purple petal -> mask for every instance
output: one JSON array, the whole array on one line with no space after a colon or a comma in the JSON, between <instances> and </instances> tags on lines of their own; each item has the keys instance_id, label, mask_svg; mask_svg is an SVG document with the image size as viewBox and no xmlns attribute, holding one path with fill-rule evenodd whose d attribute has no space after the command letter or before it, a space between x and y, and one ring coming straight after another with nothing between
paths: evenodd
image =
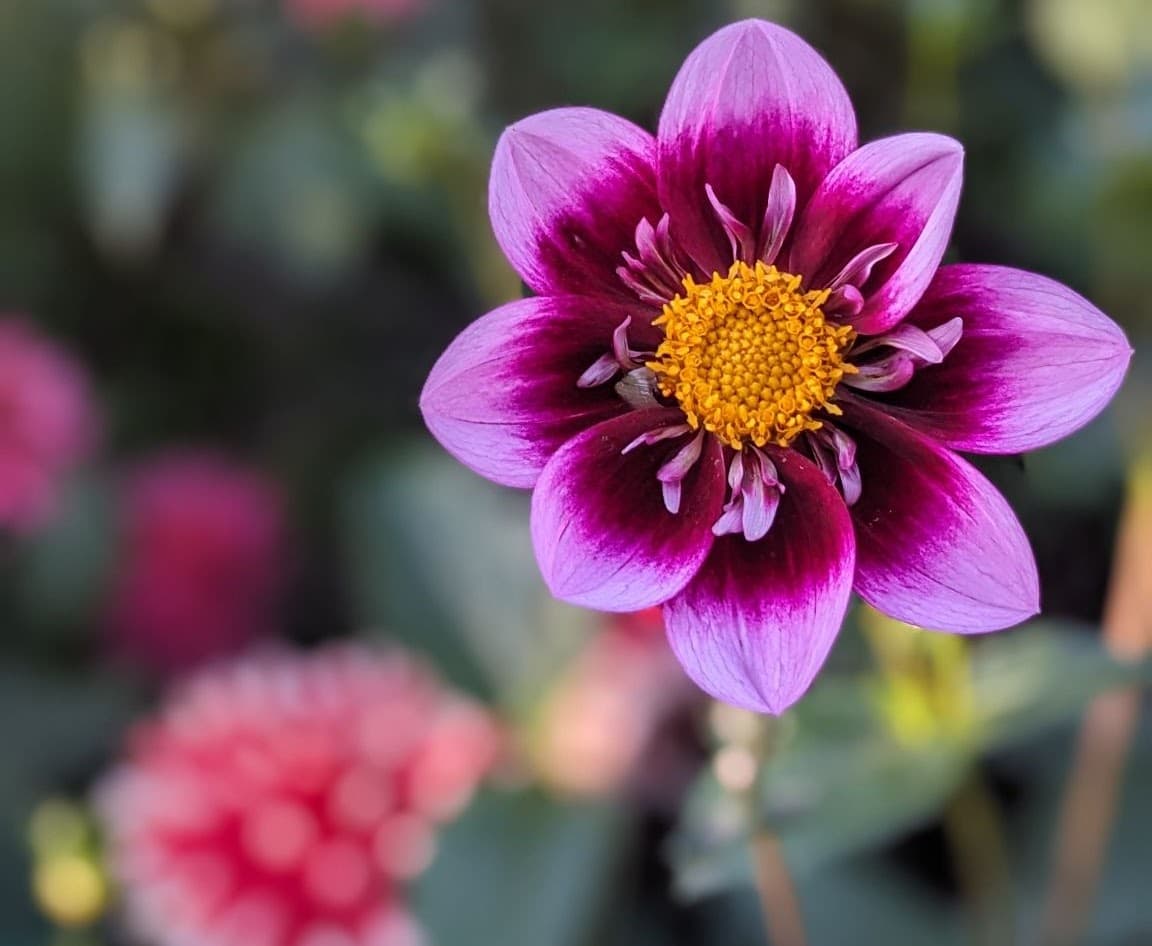
<instances>
[{"instance_id":1,"label":"purple petal","mask_svg":"<svg viewBox=\"0 0 1152 946\"><path fill-rule=\"evenodd\" d=\"M930 334L912 324L905 322L887 334L871 337L865 342L854 347L851 354L855 357L876 348L889 347L897 349L913 354L922 361L929 364L939 364L943 359L945 353ZM956 331L954 337L958 340L961 331ZM948 327L952 328L952 323L948 322ZM950 337L952 332L946 332Z\"/></svg>"},{"instance_id":2,"label":"purple petal","mask_svg":"<svg viewBox=\"0 0 1152 946\"><path fill-rule=\"evenodd\" d=\"M891 392L903 387L913 378L916 368L914 360L907 352L897 351L888 357L872 364L860 365L856 373L844 377L844 384L856 389L874 392Z\"/></svg>"},{"instance_id":3,"label":"purple petal","mask_svg":"<svg viewBox=\"0 0 1152 946\"><path fill-rule=\"evenodd\" d=\"M827 288L833 291L847 285L859 286L867 283L876 265L893 254L898 247L897 243L882 243L866 247L854 256L829 283Z\"/></svg>"},{"instance_id":4,"label":"purple petal","mask_svg":"<svg viewBox=\"0 0 1152 946\"><path fill-rule=\"evenodd\" d=\"M1038 613L1039 588L1035 562L1026 537L1008 503L978 471L948 450L871 406L845 402L844 423L853 426L863 490L852 510L857 540L856 591L870 604L895 619L933 629L967 633L993 631L1016 624Z\"/></svg>"},{"instance_id":5,"label":"purple petal","mask_svg":"<svg viewBox=\"0 0 1152 946\"><path fill-rule=\"evenodd\" d=\"M911 133L884 139L862 146L831 171L799 219L788 271L804 276L808 286L828 286L863 250L886 243L897 243L897 250L876 264L862 290L865 301L863 309L851 322L863 334L877 334L898 324L919 299L933 277L947 245L961 189L963 154L960 143L939 134Z\"/></svg>"},{"instance_id":6,"label":"purple petal","mask_svg":"<svg viewBox=\"0 0 1152 946\"><path fill-rule=\"evenodd\" d=\"M577 382L577 386L583 388L595 387L604 384L613 379L621 372L621 366L615 354L604 354L580 376Z\"/></svg>"},{"instance_id":7,"label":"purple petal","mask_svg":"<svg viewBox=\"0 0 1152 946\"><path fill-rule=\"evenodd\" d=\"M856 120L848 95L828 63L809 45L789 30L760 20L748 20L722 28L689 55L671 87L659 124L659 189L662 202L683 245L705 272L726 271L727 238L709 204L705 186L711 184L720 200L746 225L759 225L765 213L775 167L779 164L793 176L801 207L829 171L856 146Z\"/></svg>"},{"instance_id":8,"label":"purple petal","mask_svg":"<svg viewBox=\"0 0 1152 946\"><path fill-rule=\"evenodd\" d=\"M833 291L823 308L826 315L833 317L844 322L852 322L864 306L864 299L862 294L855 286L845 285Z\"/></svg>"},{"instance_id":9,"label":"purple petal","mask_svg":"<svg viewBox=\"0 0 1152 946\"><path fill-rule=\"evenodd\" d=\"M736 498L724 506L723 513L713 526L712 530L714 535L721 536L736 533L743 534L744 527L743 522L743 499Z\"/></svg>"},{"instance_id":10,"label":"purple petal","mask_svg":"<svg viewBox=\"0 0 1152 946\"><path fill-rule=\"evenodd\" d=\"M503 485L530 488L548 460L563 443L592 425L627 410L611 386L579 387L578 382L612 343L612 331L628 314L599 300L573 297L540 297L506 304L467 327L452 343L432 368L419 401L428 428L447 450L477 473Z\"/></svg>"},{"instance_id":11,"label":"purple petal","mask_svg":"<svg viewBox=\"0 0 1152 946\"><path fill-rule=\"evenodd\" d=\"M780 491L766 484L760 476L751 477L745 482L742 492L743 501L741 527L746 540L753 542L763 539L770 531L774 523L781 497Z\"/></svg>"},{"instance_id":12,"label":"purple petal","mask_svg":"<svg viewBox=\"0 0 1152 946\"><path fill-rule=\"evenodd\" d=\"M540 569L553 595L567 602L608 611L633 611L660 604L681 590L698 570L713 542L711 526L720 513L725 493L722 449L714 437L705 437L703 455L679 484L679 513L673 514L667 510L658 471L676 450L675 445L659 444L623 454L623 450L646 431L683 422L681 412L672 410L635 411L590 428L561 448L543 470L532 499L532 534Z\"/></svg>"},{"instance_id":13,"label":"purple petal","mask_svg":"<svg viewBox=\"0 0 1152 946\"><path fill-rule=\"evenodd\" d=\"M676 438L690 432L692 428L686 424L677 424L671 426L661 427L653 430L649 430L637 437L621 450L622 454L627 454L642 446L649 446L663 440Z\"/></svg>"},{"instance_id":14,"label":"purple petal","mask_svg":"<svg viewBox=\"0 0 1152 946\"><path fill-rule=\"evenodd\" d=\"M730 209L718 199L712 186L708 184L705 188L706 195L727 237L734 261L752 262L755 254L755 240L752 230L735 216Z\"/></svg>"},{"instance_id":15,"label":"purple petal","mask_svg":"<svg viewBox=\"0 0 1152 946\"><path fill-rule=\"evenodd\" d=\"M794 451L777 451L773 455L787 488L770 533L758 542L748 542L741 536L718 537L706 562L687 588L665 605L664 613L670 644L689 676L705 691L726 703L777 715L801 697L821 667L840 628L850 595L854 562L854 542L850 518L842 500L817 467Z\"/></svg>"},{"instance_id":16,"label":"purple petal","mask_svg":"<svg viewBox=\"0 0 1152 946\"><path fill-rule=\"evenodd\" d=\"M757 255L760 260L770 265L775 262L790 232L796 209L796 185L787 170L778 164L774 169L761 232L760 245Z\"/></svg>"},{"instance_id":17,"label":"purple petal","mask_svg":"<svg viewBox=\"0 0 1152 946\"><path fill-rule=\"evenodd\" d=\"M1085 299L1051 279L1013 269L982 265L944 266L909 319L926 330L955 318L963 319L963 333L941 365L921 369L909 384L890 399L899 418L956 449L982 453L1018 453L1048 445L1074 432L1102 412L1121 384L1132 352L1122 329Z\"/></svg>"},{"instance_id":18,"label":"purple petal","mask_svg":"<svg viewBox=\"0 0 1152 946\"><path fill-rule=\"evenodd\" d=\"M678 482L683 480L698 461L703 451L703 445L705 434L702 429L685 444L666 462L658 469L657 478L662 482ZM631 452L627 448L622 452Z\"/></svg>"},{"instance_id":19,"label":"purple petal","mask_svg":"<svg viewBox=\"0 0 1152 946\"><path fill-rule=\"evenodd\" d=\"M587 293L631 296L617 274L622 251L635 247L636 228L641 218L660 219L655 183L655 142L650 134L618 116L588 108L564 108L535 114L509 127L499 141L493 161L489 195L490 213L496 238L513 267L532 289L540 294Z\"/></svg>"}]
</instances>

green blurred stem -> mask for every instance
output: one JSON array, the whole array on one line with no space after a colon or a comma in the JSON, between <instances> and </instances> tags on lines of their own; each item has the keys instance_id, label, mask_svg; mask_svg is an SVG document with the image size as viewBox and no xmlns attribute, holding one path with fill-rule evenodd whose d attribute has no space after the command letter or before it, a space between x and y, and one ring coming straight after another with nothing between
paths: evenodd
<instances>
[{"instance_id":1,"label":"green blurred stem","mask_svg":"<svg viewBox=\"0 0 1152 946\"><path fill-rule=\"evenodd\" d=\"M1010 946L1015 940L1015 929L1011 873L999 807L978 770L973 769L946 809L943 822L958 882L969 911L974 943L980 946Z\"/></svg>"},{"instance_id":2,"label":"green blurred stem","mask_svg":"<svg viewBox=\"0 0 1152 946\"><path fill-rule=\"evenodd\" d=\"M750 854L754 870L756 885L769 941L773 946L806 946L807 940L801 907L795 883L788 868L781 843L769 824L764 812L763 789L764 774L778 742L779 719L765 715L760 720L760 727L751 749L756 763L756 776L746 795L750 830L749 834Z\"/></svg>"}]
</instances>

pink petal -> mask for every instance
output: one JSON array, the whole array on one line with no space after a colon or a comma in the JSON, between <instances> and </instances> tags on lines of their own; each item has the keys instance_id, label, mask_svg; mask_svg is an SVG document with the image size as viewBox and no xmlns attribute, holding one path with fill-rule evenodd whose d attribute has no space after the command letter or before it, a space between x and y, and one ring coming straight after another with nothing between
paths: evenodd
<instances>
[{"instance_id":1,"label":"pink petal","mask_svg":"<svg viewBox=\"0 0 1152 946\"><path fill-rule=\"evenodd\" d=\"M964 323L960 340L940 365L920 369L908 385L888 399L902 420L956 449L982 453L1020 453L1053 443L1085 425L1105 408L1124 379L1132 352L1122 329L1084 298L1051 279L1018 270L984 265L956 265L942 268L908 321L926 330L957 317Z\"/></svg>"},{"instance_id":2,"label":"pink petal","mask_svg":"<svg viewBox=\"0 0 1152 946\"><path fill-rule=\"evenodd\" d=\"M655 186L655 143L650 133L615 115L588 108L562 108L533 115L507 128L498 143L492 166L489 196L490 214L497 241L522 279L537 293L606 293L634 299L616 273L624 250L634 250L636 228L642 217L657 222L661 216Z\"/></svg>"},{"instance_id":3,"label":"pink petal","mask_svg":"<svg viewBox=\"0 0 1152 946\"><path fill-rule=\"evenodd\" d=\"M896 243L898 249L877 263L863 290L864 308L851 321L863 334L875 334L896 326L918 301L932 279L948 243L962 184L963 151L958 142L938 134L914 133L874 141L851 154L829 174L799 219L788 270L804 276L807 284L816 287L828 286L859 253L878 245Z\"/></svg>"},{"instance_id":4,"label":"pink petal","mask_svg":"<svg viewBox=\"0 0 1152 946\"><path fill-rule=\"evenodd\" d=\"M965 633L985 632L1015 625L1039 612L1039 588L1035 562L1023 529L1006 501L990 483L969 464L926 437L876 409L858 402L845 404L845 424L858 445L856 457L862 480L862 494L851 510L856 529L857 547L856 591L871 605L896 619L929 628Z\"/></svg>"},{"instance_id":5,"label":"pink petal","mask_svg":"<svg viewBox=\"0 0 1152 946\"><path fill-rule=\"evenodd\" d=\"M531 522L536 555L545 581L557 599L606 611L632 611L658 605L682 589L697 571L713 542L711 526L720 513L725 491L723 460L719 442L706 436L702 457L682 481L679 511L673 515L665 506L658 471L679 449L674 441L641 446L625 454L624 449L646 431L683 422L680 411L662 409L632 412L589 429L562 447L544 469L533 495Z\"/></svg>"},{"instance_id":6,"label":"pink petal","mask_svg":"<svg viewBox=\"0 0 1152 946\"><path fill-rule=\"evenodd\" d=\"M710 206L705 187L710 184L718 197L747 226L759 226L764 216L775 168L779 163L795 181L799 207L805 203L828 171L856 146L856 122L852 105L839 79L819 53L792 32L761 20L747 20L721 29L690 54L673 83L659 123L659 186L661 201L671 215L674 233L705 272L726 271L727 239Z\"/></svg>"},{"instance_id":7,"label":"pink petal","mask_svg":"<svg viewBox=\"0 0 1152 946\"><path fill-rule=\"evenodd\" d=\"M710 695L729 704L776 715L801 698L825 661L841 625L851 592L854 563L854 540L849 514L839 495L816 466L794 451L772 451L772 457L786 486L771 531L760 541L749 542L737 534L718 538L701 570L686 588L663 608L670 644L689 676Z\"/></svg>"},{"instance_id":8,"label":"pink petal","mask_svg":"<svg viewBox=\"0 0 1152 946\"><path fill-rule=\"evenodd\" d=\"M627 407L609 384L596 387L579 387L578 380L612 345L612 332L629 313L602 301L568 296L525 299L501 307L468 326L438 359L427 380L419 402L428 428L451 454L479 474L503 485L531 488L547 461L564 442L592 425L623 412Z\"/></svg>"}]
</instances>

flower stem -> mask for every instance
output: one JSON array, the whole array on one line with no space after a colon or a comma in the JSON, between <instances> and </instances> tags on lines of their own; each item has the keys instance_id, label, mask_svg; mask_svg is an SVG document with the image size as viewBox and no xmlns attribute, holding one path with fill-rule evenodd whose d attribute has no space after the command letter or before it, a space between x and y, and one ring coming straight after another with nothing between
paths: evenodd
<instances>
[{"instance_id":1,"label":"flower stem","mask_svg":"<svg viewBox=\"0 0 1152 946\"><path fill-rule=\"evenodd\" d=\"M1049 883L1041 921L1040 942L1048 946L1067 946L1079 941L1087 928L1114 821L1127 760L1140 721L1142 695L1136 686L1098 695L1084 714L1074 761L1059 814ZM1148 564L1152 559L1152 457L1145 455L1136 462L1129 477L1128 493L1117 539L1114 565L1103 620L1103 640L1110 654L1119 661L1139 661L1152 650L1152 588Z\"/></svg>"},{"instance_id":2,"label":"flower stem","mask_svg":"<svg viewBox=\"0 0 1152 946\"><path fill-rule=\"evenodd\" d=\"M781 843L765 817L763 797L763 779L766 768L778 742L778 720L773 717L763 716L751 748L756 764L756 776L746 794L750 830L749 834L750 854L755 873L756 887L769 940L772 946L806 946L807 940L801 907L795 883L787 865Z\"/></svg>"},{"instance_id":3,"label":"flower stem","mask_svg":"<svg viewBox=\"0 0 1152 946\"><path fill-rule=\"evenodd\" d=\"M1080 942L1088 924L1111 833L1127 758L1138 724L1142 697L1137 687L1110 692L1096 698L1085 715L1079 737L1075 760L1060 811L1050 882L1041 922L1040 942L1048 946L1068 946Z\"/></svg>"},{"instance_id":4,"label":"flower stem","mask_svg":"<svg viewBox=\"0 0 1152 946\"><path fill-rule=\"evenodd\" d=\"M807 941L800 903L794 883L787 866L779 840L771 831L761 828L751 835L751 853L755 869L757 890L760 901L766 928L773 946L805 946Z\"/></svg>"},{"instance_id":5,"label":"flower stem","mask_svg":"<svg viewBox=\"0 0 1152 946\"><path fill-rule=\"evenodd\" d=\"M945 810L943 823L960 888L969 908L974 942L983 946L1009 946L1014 940L1015 923L1009 858L1002 831L1002 821L997 803L978 771L973 770Z\"/></svg>"}]
</instances>

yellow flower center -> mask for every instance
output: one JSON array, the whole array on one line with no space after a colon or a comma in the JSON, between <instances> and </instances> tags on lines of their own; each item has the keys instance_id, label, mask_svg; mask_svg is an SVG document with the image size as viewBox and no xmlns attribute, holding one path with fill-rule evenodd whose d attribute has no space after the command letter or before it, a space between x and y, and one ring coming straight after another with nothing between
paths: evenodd
<instances>
[{"instance_id":1,"label":"yellow flower center","mask_svg":"<svg viewBox=\"0 0 1152 946\"><path fill-rule=\"evenodd\" d=\"M831 401L842 377L858 370L842 359L856 336L853 328L829 323L820 308L828 299L828 290L801 292L801 277L779 271L773 266L735 262L725 277L716 272L710 282L698 284L689 276L683 280L684 291L666 304L654 324L664 326L665 337L648 366L656 375L661 394L676 399L693 429L702 427L736 450L746 443L789 445L801 432L819 429L823 424L812 415L821 410L839 416L840 408Z\"/></svg>"}]
</instances>

